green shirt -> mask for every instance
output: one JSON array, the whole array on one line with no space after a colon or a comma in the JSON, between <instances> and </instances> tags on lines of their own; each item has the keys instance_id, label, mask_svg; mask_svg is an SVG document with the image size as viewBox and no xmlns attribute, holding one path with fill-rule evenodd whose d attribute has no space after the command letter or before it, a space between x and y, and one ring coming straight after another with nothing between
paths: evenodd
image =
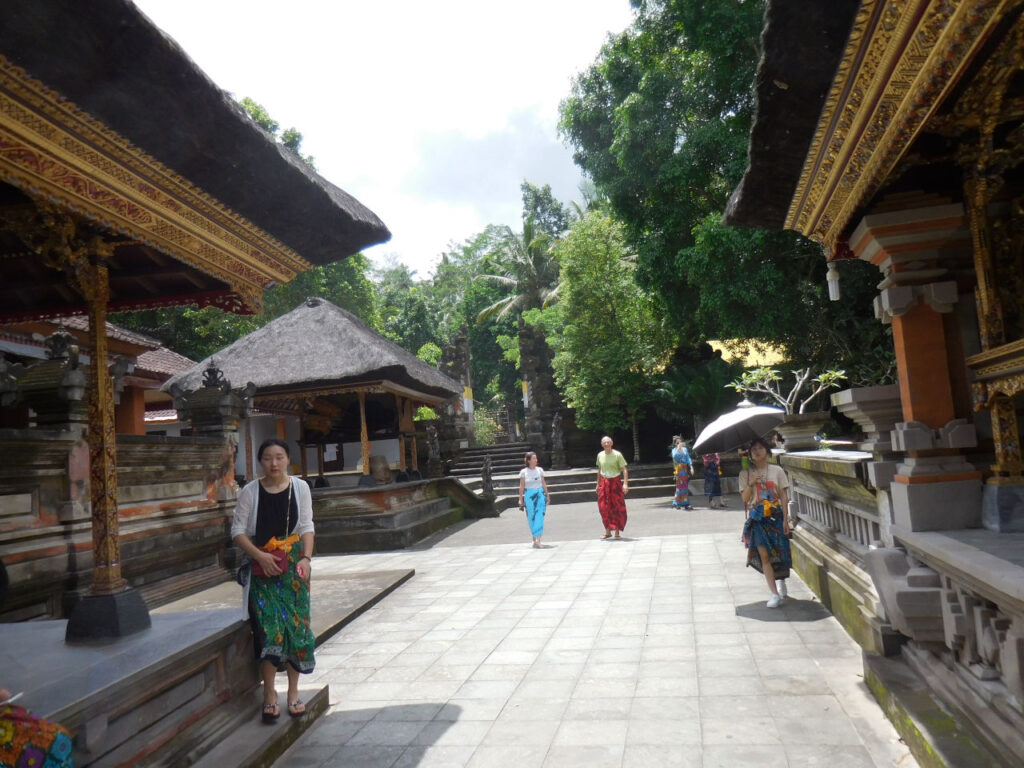
<instances>
[{"instance_id":1,"label":"green shirt","mask_svg":"<svg viewBox=\"0 0 1024 768\"><path fill-rule=\"evenodd\" d=\"M613 449L609 454L602 450L598 453L596 463L599 470L602 475L610 478L619 476L624 468L628 465L620 451Z\"/></svg>"}]
</instances>

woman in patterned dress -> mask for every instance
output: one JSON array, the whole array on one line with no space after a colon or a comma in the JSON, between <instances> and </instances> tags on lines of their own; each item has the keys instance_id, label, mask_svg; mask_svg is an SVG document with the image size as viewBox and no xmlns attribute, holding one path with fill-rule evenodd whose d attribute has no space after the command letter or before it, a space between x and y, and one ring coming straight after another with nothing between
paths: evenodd
<instances>
[{"instance_id":1,"label":"woman in patterned dress","mask_svg":"<svg viewBox=\"0 0 1024 768\"><path fill-rule=\"evenodd\" d=\"M724 508L724 502L722 498L721 477L721 461L719 453L703 454L704 472L704 491L708 499L709 508Z\"/></svg>"},{"instance_id":2,"label":"woman in patterned dress","mask_svg":"<svg viewBox=\"0 0 1024 768\"><path fill-rule=\"evenodd\" d=\"M692 459L685 442L681 436L674 436L671 457L673 461L675 482L675 493L673 503L673 508L692 509L689 497L689 480L693 473Z\"/></svg>"},{"instance_id":3,"label":"woman in patterned dress","mask_svg":"<svg viewBox=\"0 0 1024 768\"><path fill-rule=\"evenodd\" d=\"M253 567L244 590L244 600L254 632L254 644L264 687L262 718L264 723L273 723L281 714L274 680L278 671L285 670L288 678L287 711L293 718L305 715L305 706L299 698L298 685L299 674L313 672L315 639L310 626L310 578L314 539L310 488L304 480L288 476L289 454L287 443L277 438L270 438L261 445L257 454L265 476L247 484L239 494L231 530L234 542L246 555ZM282 568L272 552L287 553L287 565Z\"/></svg>"},{"instance_id":4,"label":"woman in patterned dress","mask_svg":"<svg viewBox=\"0 0 1024 768\"><path fill-rule=\"evenodd\" d=\"M780 466L767 463L772 450L764 439L756 438L749 447L750 466L741 470L738 483L748 515L744 525L743 538L748 550L747 565L762 573L771 593L766 607L777 608L787 595L785 580L789 575L792 564L787 514L789 482L785 472Z\"/></svg>"}]
</instances>

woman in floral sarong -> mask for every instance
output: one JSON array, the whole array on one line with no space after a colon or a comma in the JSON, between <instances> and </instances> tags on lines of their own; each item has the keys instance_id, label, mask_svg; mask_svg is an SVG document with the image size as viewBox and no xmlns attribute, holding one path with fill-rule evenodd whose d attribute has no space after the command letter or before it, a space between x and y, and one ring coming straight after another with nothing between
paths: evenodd
<instances>
[{"instance_id":1,"label":"woman in floral sarong","mask_svg":"<svg viewBox=\"0 0 1024 768\"><path fill-rule=\"evenodd\" d=\"M0 688L0 766L43 768L73 768L73 746L71 736L65 728L32 714L26 709L12 703L17 698L4 688Z\"/></svg>"},{"instance_id":2,"label":"woman in floral sarong","mask_svg":"<svg viewBox=\"0 0 1024 768\"><path fill-rule=\"evenodd\" d=\"M597 456L597 483L596 490L599 511L605 531L602 539L614 538L619 539L627 520L625 496L628 492L628 470L626 461L620 452L613 449L613 441L608 435L601 439L602 450Z\"/></svg>"},{"instance_id":3,"label":"woman in floral sarong","mask_svg":"<svg viewBox=\"0 0 1024 768\"><path fill-rule=\"evenodd\" d=\"M315 639L310 627L310 577L314 538L310 489L306 481L288 476L289 456L287 442L272 437L261 445L257 454L264 472L264 477L247 484L238 495L231 532L234 541L251 562L251 575L247 578L243 598L253 627L254 644L264 687L262 717L264 723L273 723L281 715L274 681L277 671L286 670L288 680L287 711L293 717L301 717L306 710L298 691L299 674L313 672ZM286 564L282 563L276 553L286 553Z\"/></svg>"},{"instance_id":4,"label":"woman in floral sarong","mask_svg":"<svg viewBox=\"0 0 1024 768\"><path fill-rule=\"evenodd\" d=\"M673 503L673 508L692 509L689 497L689 480L693 473L692 459L685 442L681 436L674 436L671 457L674 465L675 491Z\"/></svg>"},{"instance_id":5,"label":"woman in floral sarong","mask_svg":"<svg viewBox=\"0 0 1024 768\"><path fill-rule=\"evenodd\" d=\"M721 459L719 453L703 454L704 472L704 492L708 499L709 508L724 508L724 502L722 498L721 477Z\"/></svg>"},{"instance_id":6,"label":"woman in floral sarong","mask_svg":"<svg viewBox=\"0 0 1024 768\"><path fill-rule=\"evenodd\" d=\"M743 539L748 549L747 564L763 574L771 593L766 607L777 608L788 594L784 580L789 577L792 561L789 539L789 525L787 517L789 481L783 469L777 465L767 463L772 451L765 440L757 437L749 447L750 467L742 470L738 480L741 493L748 515L743 528Z\"/></svg>"}]
</instances>

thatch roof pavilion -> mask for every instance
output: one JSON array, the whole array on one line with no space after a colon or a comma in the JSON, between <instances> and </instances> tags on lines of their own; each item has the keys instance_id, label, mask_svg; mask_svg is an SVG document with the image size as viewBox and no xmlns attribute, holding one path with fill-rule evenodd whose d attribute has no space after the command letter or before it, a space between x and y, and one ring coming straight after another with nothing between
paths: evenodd
<instances>
[{"instance_id":1,"label":"thatch roof pavilion","mask_svg":"<svg viewBox=\"0 0 1024 768\"><path fill-rule=\"evenodd\" d=\"M385 423L402 438L401 469L405 469L404 438L413 432L412 417L417 405L437 405L463 391L461 384L436 370L364 324L357 316L325 300L313 297L294 309L167 381L162 388L177 394L197 390L203 385L203 373L212 366L220 370L226 379L236 385L255 384L254 406L262 411L299 417L306 444L340 442L342 433L352 434L357 424L363 448L363 473L369 473L369 431ZM412 469L417 469L414 451Z\"/></svg>"},{"instance_id":2,"label":"thatch roof pavilion","mask_svg":"<svg viewBox=\"0 0 1024 768\"><path fill-rule=\"evenodd\" d=\"M391 236L381 220L351 196L324 180L274 141L129 0L84 3L73 0L9 0L0 4L0 323L88 313L91 332L88 439L94 568L89 593L75 605L68 627L69 640L125 635L149 626L148 612L121 574L113 389L106 367L106 316L109 311L187 304L212 305L233 312L259 312L265 289L288 281L312 267L341 259Z\"/></svg>"}]
</instances>

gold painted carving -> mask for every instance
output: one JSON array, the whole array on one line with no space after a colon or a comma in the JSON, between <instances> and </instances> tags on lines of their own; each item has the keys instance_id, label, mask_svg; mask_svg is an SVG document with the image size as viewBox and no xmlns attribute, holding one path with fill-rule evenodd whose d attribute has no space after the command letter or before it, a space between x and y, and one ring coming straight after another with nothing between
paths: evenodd
<instances>
[{"instance_id":1,"label":"gold painted carving","mask_svg":"<svg viewBox=\"0 0 1024 768\"><path fill-rule=\"evenodd\" d=\"M955 4L944 0L888 0L864 0L861 4L817 128L786 219L786 225L833 249L855 210L881 186L930 116L950 91L999 20L1024 0L964 0Z\"/></svg>"},{"instance_id":2,"label":"gold painted carving","mask_svg":"<svg viewBox=\"0 0 1024 768\"><path fill-rule=\"evenodd\" d=\"M147 244L228 284L254 312L262 306L262 291L272 283L284 283L313 266L302 257L167 168L0 56L0 177L37 200L49 200L92 221L106 230Z\"/></svg>"}]
</instances>

